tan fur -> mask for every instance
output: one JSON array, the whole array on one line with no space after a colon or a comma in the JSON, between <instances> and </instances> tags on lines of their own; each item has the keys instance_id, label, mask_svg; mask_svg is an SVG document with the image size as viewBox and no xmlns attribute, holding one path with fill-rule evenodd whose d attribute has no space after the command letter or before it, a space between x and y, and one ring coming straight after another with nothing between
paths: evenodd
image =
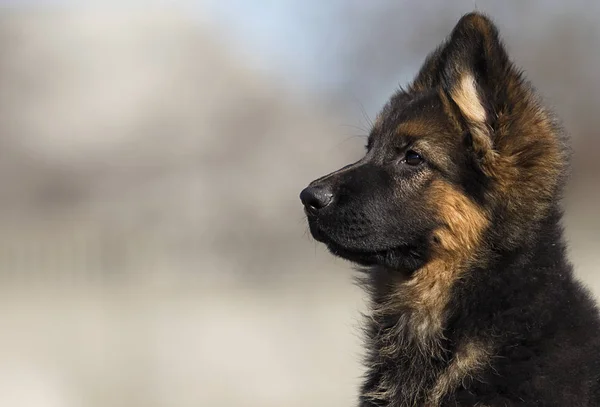
<instances>
[{"instance_id":1,"label":"tan fur","mask_svg":"<svg viewBox=\"0 0 600 407\"><path fill-rule=\"evenodd\" d=\"M465 118L474 123L484 123L486 119L486 113L478 95L476 82L472 75L466 72L461 78L458 85L452 89L451 94L452 98L458 106Z\"/></svg>"},{"instance_id":2,"label":"tan fur","mask_svg":"<svg viewBox=\"0 0 600 407\"><path fill-rule=\"evenodd\" d=\"M564 166L561 147L554 136L555 130L551 121L551 115L542 108L529 89L521 84L515 77L507 81L507 90L516 104L513 110L521 112L517 120L503 112L497 112L498 130L492 134L486 123L486 113L478 95L477 86L472 75L466 71L462 76L457 87L451 90L451 97L458 107L469 128L472 137L474 150L480 154L483 171L495 181L496 190L508 204L513 205L516 211L522 211L525 207L532 208L538 213L544 213L547 207L543 202L544 198L552 196L552 187L555 186L560 172ZM485 21L478 21L475 17L473 23L485 25ZM538 151L537 156L530 155L530 151ZM452 114L448 114L452 121Z\"/></svg>"},{"instance_id":3,"label":"tan fur","mask_svg":"<svg viewBox=\"0 0 600 407\"><path fill-rule=\"evenodd\" d=\"M384 115L380 113L376 116L376 117L372 125L372 129L375 130L381 130L381 129L383 125Z\"/></svg>"},{"instance_id":4,"label":"tan fur","mask_svg":"<svg viewBox=\"0 0 600 407\"><path fill-rule=\"evenodd\" d=\"M382 306L374 312L384 314L395 311L399 308L411 310L410 329L415 339L426 351L435 352L434 345L443 336L442 327L444 311L449 300L451 288L467 267L477 259L477 250L481 236L488 223L486 215L476 204L445 181L434 181L430 187L426 199L439 205L440 222L444 225L434 232L435 240L434 257L423 267L415 272L411 279L399 282L388 303ZM398 351L398 343L390 339L390 346L382 349L381 354L392 354ZM389 334L391 339L395 333L392 329Z\"/></svg>"},{"instance_id":5,"label":"tan fur","mask_svg":"<svg viewBox=\"0 0 600 407\"><path fill-rule=\"evenodd\" d=\"M413 120L409 121L403 122L398 126L397 131L398 135L402 136L417 137L421 137L428 134L432 132L432 124L424 120Z\"/></svg>"},{"instance_id":6,"label":"tan fur","mask_svg":"<svg viewBox=\"0 0 600 407\"><path fill-rule=\"evenodd\" d=\"M364 393L363 396L372 400L377 401L385 401L389 400L392 395L397 391L396 386L389 380L387 376L383 376L376 388L372 391Z\"/></svg>"},{"instance_id":7,"label":"tan fur","mask_svg":"<svg viewBox=\"0 0 600 407\"><path fill-rule=\"evenodd\" d=\"M445 395L451 392L468 378L472 378L488 364L492 353L490 347L478 342L468 342L459 347L454 356L450 364L442 374L438 377L435 385L429 393L428 398L427 407L438 407L441 401Z\"/></svg>"},{"instance_id":8,"label":"tan fur","mask_svg":"<svg viewBox=\"0 0 600 407\"><path fill-rule=\"evenodd\" d=\"M476 254L476 250L482 233L487 224L487 219L482 210L465 196L443 181L434 181L429 190L427 199L431 202L438 202L440 221L445 225L434 232L434 238L437 242L434 258L422 268L416 271L413 278L404 283L401 289L405 300L421 315L419 323L415 328L418 334L424 338L428 338L441 334L443 312L449 299L451 287L460 276Z\"/></svg>"},{"instance_id":9,"label":"tan fur","mask_svg":"<svg viewBox=\"0 0 600 407\"><path fill-rule=\"evenodd\" d=\"M554 189L557 185L562 171L565 171L565 165L566 159L563 150L555 136L556 131L551 120L551 115L538 105L531 93L521 93L516 109L523 111L528 111L529 115L522 115L519 120L502 113L498 118L499 125L495 137L495 145L501 158L492 169L492 177L496 180L497 191L516 214L527 210L535 220L546 212L548 206L554 195ZM518 137L513 136L518 133Z\"/></svg>"},{"instance_id":10,"label":"tan fur","mask_svg":"<svg viewBox=\"0 0 600 407\"><path fill-rule=\"evenodd\" d=\"M457 85L451 91L451 97L458 107L463 117L467 121L472 138L473 145L473 149L479 154L484 172L488 175L492 175L492 169L495 165L497 160L497 155L492 143L492 136L486 122L487 114L478 94L477 86L472 74L465 72L461 77Z\"/></svg>"},{"instance_id":11,"label":"tan fur","mask_svg":"<svg viewBox=\"0 0 600 407\"><path fill-rule=\"evenodd\" d=\"M439 218L446 225L435 233L440 243L437 253L441 258L457 260L463 262L473 256L480 239L482 233L488 222L486 213L475 203L448 183L439 180L432 183L428 191L427 199L431 202L436 202L439 207Z\"/></svg>"}]
</instances>

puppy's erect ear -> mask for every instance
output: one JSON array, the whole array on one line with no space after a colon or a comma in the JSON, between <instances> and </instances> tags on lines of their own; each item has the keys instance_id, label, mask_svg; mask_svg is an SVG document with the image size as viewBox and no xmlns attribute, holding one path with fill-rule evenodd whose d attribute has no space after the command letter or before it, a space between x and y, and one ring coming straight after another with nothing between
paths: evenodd
<instances>
[{"instance_id":1,"label":"puppy's erect ear","mask_svg":"<svg viewBox=\"0 0 600 407\"><path fill-rule=\"evenodd\" d=\"M497 29L486 16L476 13L471 13L462 17L456 25L447 41L428 57L410 89L417 92L421 91L436 90L442 93L443 97L452 105L452 110L460 115L460 122L467 126L473 142L473 147L483 161L493 160L493 138L492 131L496 113L505 107L500 105L508 102L507 96L515 86L519 86L519 74L515 71L499 38Z\"/></svg>"},{"instance_id":2,"label":"puppy's erect ear","mask_svg":"<svg viewBox=\"0 0 600 407\"><path fill-rule=\"evenodd\" d=\"M420 91L436 89L441 86L448 91L460 82L463 75L470 74L481 89L489 93L485 97L496 97L502 82L511 75L516 74L505 50L499 38L498 30L490 19L480 13L470 13L462 17L456 25L447 40L428 56L412 85L411 90Z\"/></svg>"}]
</instances>

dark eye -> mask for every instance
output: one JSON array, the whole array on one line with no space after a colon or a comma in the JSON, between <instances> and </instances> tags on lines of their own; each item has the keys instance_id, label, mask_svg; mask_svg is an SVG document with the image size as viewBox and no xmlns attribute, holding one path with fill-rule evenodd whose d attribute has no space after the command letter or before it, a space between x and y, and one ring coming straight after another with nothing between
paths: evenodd
<instances>
[{"instance_id":1,"label":"dark eye","mask_svg":"<svg viewBox=\"0 0 600 407\"><path fill-rule=\"evenodd\" d=\"M419 154L412 150L408 150L405 155L403 162L407 164L412 166L416 166L422 163L423 162L423 158Z\"/></svg>"}]
</instances>

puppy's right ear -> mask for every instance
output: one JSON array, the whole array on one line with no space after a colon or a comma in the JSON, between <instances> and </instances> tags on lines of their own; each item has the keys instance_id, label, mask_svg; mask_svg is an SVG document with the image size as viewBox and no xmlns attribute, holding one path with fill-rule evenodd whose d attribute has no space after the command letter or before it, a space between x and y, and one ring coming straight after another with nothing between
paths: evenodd
<instances>
[{"instance_id":1,"label":"puppy's right ear","mask_svg":"<svg viewBox=\"0 0 600 407\"><path fill-rule=\"evenodd\" d=\"M474 12L465 15L459 20L446 41L427 57L412 85L411 90L418 91L433 90L441 86L448 88L460 81L460 77L467 71L479 85L489 91L495 84L503 82L507 74L514 73L506 51L499 38L498 30L492 21L485 15Z\"/></svg>"},{"instance_id":2,"label":"puppy's right ear","mask_svg":"<svg viewBox=\"0 0 600 407\"><path fill-rule=\"evenodd\" d=\"M519 73L515 71L499 38L498 30L490 19L480 13L469 13L461 18L446 41L427 58L409 91L418 92L434 91L443 94L445 99L449 100L453 110L457 112L472 138L473 149L479 157L484 167L491 165L494 158L492 129L496 111L500 108L499 104L510 103L510 98L506 97L507 89L520 85Z\"/></svg>"}]
</instances>

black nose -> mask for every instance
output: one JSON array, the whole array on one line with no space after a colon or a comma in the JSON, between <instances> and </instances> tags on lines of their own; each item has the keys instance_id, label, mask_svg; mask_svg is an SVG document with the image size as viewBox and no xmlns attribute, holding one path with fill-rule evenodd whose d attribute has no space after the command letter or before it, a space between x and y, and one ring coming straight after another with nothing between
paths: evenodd
<instances>
[{"instance_id":1,"label":"black nose","mask_svg":"<svg viewBox=\"0 0 600 407\"><path fill-rule=\"evenodd\" d=\"M330 204L333 200L333 193L328 187L320 185L315 185L305 188L300 194L300 198L307 211L313 214L316 214L320 210L324 208Z\"/></svg>"}]
</instances>

